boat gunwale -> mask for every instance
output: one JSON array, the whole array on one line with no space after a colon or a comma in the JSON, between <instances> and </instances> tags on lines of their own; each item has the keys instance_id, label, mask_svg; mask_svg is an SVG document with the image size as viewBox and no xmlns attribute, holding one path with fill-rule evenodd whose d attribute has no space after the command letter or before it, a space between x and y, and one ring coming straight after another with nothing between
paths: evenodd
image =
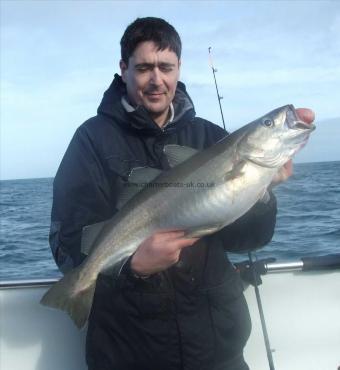
<instances>
[{"instance_id":1,"label":"boat gunwale","mask_svg":"<svg viewBox=\"0 0 340 370\"><path fill-rule=\"evenodd\" d=\"M50 278L27 279L9 280L0 280L0 289L30 288L35 287L44 287L49 286L58 281L62 276L58 276L60 277ZM304 273L311 272L311 270L304 270L304 265L303 261L296 260L298 261L280 262L264 263L265 270L265 274L295 272L300 271L298 272ZM339 270L340 266L335 266L331 269L322 269L322 273L323 272L334 272L334 270ZM325 256L319 256L314 259L321 259ZM335 258L339 258L340 254L336 254L338 255L334 255ZM314 271L321 271L317 268L314 269Z\"/></svg>"},{"instance_id":2,"label":"boat gunwale","mask_svg":"<svg viewBox=\"0 0 340 370\"><path fill-rule=\"evenodd\" d=\"M9 289L22 288L43 287L49 286L58 281L60 279L56 277L57 278L51 278L33 279L11 280L6 280L0 281L0 289Z\"/></svg>"}]
</instances>

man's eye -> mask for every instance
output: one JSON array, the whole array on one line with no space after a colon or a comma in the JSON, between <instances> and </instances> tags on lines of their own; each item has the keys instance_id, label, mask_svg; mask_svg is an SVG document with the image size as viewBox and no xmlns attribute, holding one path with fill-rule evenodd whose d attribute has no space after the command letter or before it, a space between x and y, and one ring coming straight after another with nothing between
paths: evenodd
<instances>
[{"instance_id":1,"label":"man's eye","mask_svg":"<svg viewBox=\"0 0 340 370\"><path fill-rule=\"evenodd\" d=\"M173 67L171 66L161 66L160 69L162 72L171 72L173 69Z\"/></svg>"},{"instance_id":2,"label":"man's eye","mask_svg":"<svg viewBox=\"0 0 340 370\"><path fill-rule=\"evenodd\" d=\"M138 67L135 69L139 72L144 72L148 71L149 68L147 67Z\"/></svg>"}]
</instances>

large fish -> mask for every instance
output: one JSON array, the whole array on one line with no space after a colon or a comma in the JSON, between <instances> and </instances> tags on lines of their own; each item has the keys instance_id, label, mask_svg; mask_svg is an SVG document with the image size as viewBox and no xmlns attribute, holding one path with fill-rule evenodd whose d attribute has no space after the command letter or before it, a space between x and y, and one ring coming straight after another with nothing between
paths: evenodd
<instances>
[{"instance_id":1,"label":"large fish","mask_svg":"<svg viewBox=\"0 0 340 370\"><path fill-rule=\"evenodd\" d=\"M131 172L130 181L136 185L126 187L135 192L141 188L139 183L144 183L155 177L152 181L133 196L122 194L122 198L130 198L115 216L106 223L94 226L86 231L88 244L93 244L89 254L82 264L68 273L43 296L40 303L67 311L79 328L86 323L91 307L98 274L134 252L141 242L156 231L167 229L184 229L189 237L198 237L212 233L233 222L244 214L263 196L279 168L289 160L305 143L314 126L300 121L292 104L273 110L273 111L241 128L206 150L198 152L190 148L173 145L166 146L164 150L173 169L159 174L158 170L145 168Z\"/></svg>"}]
</instances>

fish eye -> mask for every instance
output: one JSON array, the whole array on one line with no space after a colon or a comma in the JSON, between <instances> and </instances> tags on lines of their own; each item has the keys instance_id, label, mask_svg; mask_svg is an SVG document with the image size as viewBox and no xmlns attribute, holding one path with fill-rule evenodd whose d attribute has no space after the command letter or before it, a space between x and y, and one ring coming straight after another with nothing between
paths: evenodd
<instances>
[{"instance_id":1,"label":"fish eye","mask_svg":"<svg viewBox=\"0 0 340 370\"><path fill-rule=\"evenodd\" d=\"M263 120L263 124L267 127L273 127L274 125L274 121L272 119L268 118L267 118Z\"/></svg>"}]
</instances>

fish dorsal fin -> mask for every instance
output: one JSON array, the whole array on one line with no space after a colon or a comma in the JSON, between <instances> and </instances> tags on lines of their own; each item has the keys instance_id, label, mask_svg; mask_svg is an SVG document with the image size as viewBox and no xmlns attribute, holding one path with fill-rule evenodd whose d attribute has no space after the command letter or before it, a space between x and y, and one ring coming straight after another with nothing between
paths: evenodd
<instances>
[{"instance_id":1,"label":"fish dorsal fin","mask_svg":"<svg viewBox=\"0 0 340 370\"><path fill-rule=\"evenodd\" d=\"M81 241L81 253L85 254L86 255L90 254L91 251L93 247L95 241L100 233L104 227L111 219L107 220L90 225L84 226L82 230Z\"/></svg>"},{"instance_id":2,"label":"fish dorsal fin","mask_svg":"<svg viewBox=\"0 0 340 370\"><path fill-rule=\"evenodd\" d=\"M158 176L162 173L162 170L150 167L137 167L132 169L128 178L128 181L123 185L123 189L119 195L119 198L116 207L117 209L121 209L125 204L144 188L147 184L151 182Z\"/></svg>"},{"instance_id":3,"label":"fish dorsal fin","mask_svg":"<svg viewBox=\"0 0 340 370\"><path fill-rule=\"evenodd\" d=\"M137 167L132 169L128 178L128 182L133 183L139 184L144 183L148 183L154 180L161 172L162 174L162 170L156 168L148 167Z\"/></svg>"},{"instance_id":4,"label":"fish dorsal fin","mask_svg":"<svg viewBox=\"0 0 340 370\"><path fill-rule=\"evenodd\" d=\"M199 151L197 150L186 146L182 146L174 144L171 144L164 146L164 152L168 160L170 167L174 167L185 161L190 158Z\"/></svg>"}]
</instances>

